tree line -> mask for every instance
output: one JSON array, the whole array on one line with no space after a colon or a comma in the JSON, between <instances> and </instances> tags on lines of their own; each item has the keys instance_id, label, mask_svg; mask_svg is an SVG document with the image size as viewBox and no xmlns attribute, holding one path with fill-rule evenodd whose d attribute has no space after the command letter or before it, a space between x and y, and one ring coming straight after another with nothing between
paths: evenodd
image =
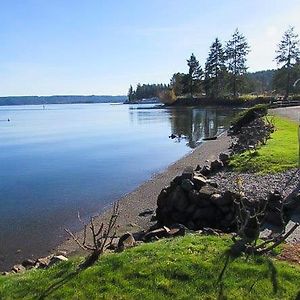
<instances>
[{"instance_id":1,"label":"tree line","mask_svg":"<svg viewBox=\"0 0 300 300\"><path fill-rule=\"evenodd\" d=\"M140 99L149 97L155 97L164 92L171 98L184 97L203 97L216 99L226 97L237 98L240 93L255 93L275 90L277 93L281 93L287 98L291 92L300 92L300 85L297 81L300 76L300 55L298 34L295 32L294 27L289 27L283 36L277 47L274 59L277 63L279 69L273 70L262 71L251 73L247 73L247 57L250 51L250 47L245 36L236 29L232 36L223 46L219 38L215 38L210 47L207 59L203 67L202 67L193 52L187 62L188 69L187 73L175 73L171 78L169 86L161 84L141 85L139 83L135 91L130 87L128 95L129 99Z\"/></svg>"},{"instance_id":2,"label":"tree line","mask_svg":"<svg viewBox=\"0 0 300 300\"><path fill-rule=\"evenodd\" d=\"M138 86L134 90L131 84L128 93L128 101L132 101L151 98L158 97L161 92L167 90L171 86L164 84L145 84L141 85L140 83L136 85Z\"/></svg>"}]
</instances>

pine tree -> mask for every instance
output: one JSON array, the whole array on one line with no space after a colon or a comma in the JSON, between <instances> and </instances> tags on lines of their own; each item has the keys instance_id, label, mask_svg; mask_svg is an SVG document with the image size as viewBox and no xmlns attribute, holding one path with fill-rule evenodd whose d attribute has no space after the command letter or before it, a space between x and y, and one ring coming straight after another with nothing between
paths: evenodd
<instances>
[{"instance_id":1,"label":"pine tree","mask_svg":"<svg viewBox=\"0 0 300 300\"><path fill-rule=\"evenodd\" d=\"M128 91L128 95L127 93L129 102L131 102L133 99L134 94L133 89L131 84Z\"/></svg>"},{"instance_id":2,"label":"pine tree","mask_svg":"<svg viewBox=\"0 0 300 300\"><path fill-rule=\"evenodd\" d=\"M237 96L238 86L239 81L238 80L247 70L246 61L246 57L250 50L250 48L247 42L245 37L237 29L232 36L231 40L227 42L225 51L225 55L227 63L227 67L229 72L232 76L232 81L233 87L232 85L233 96L235 97Z\"/></svg>"},{"instance_id":3,"label":"pine tree","mask_svg":"<svg viewBox=\"0 0 300 300\"><path fill-rule=\"evenodd\" d=\"M224 74L226 70L225 63L225 56L223 48L221 43L217 37L213 43L212 43L208 57L205 66L205 74L206 90L213 98L217 98L221 94L221 90L222 84L224 84L223 80Z\"/></svg>"},{"instance_id":4,"label":"pine tree","mask_svg":"<svg viewBox=\"0 0 300 300\"><path fill-rule=\"evenodd\" d=\"M291 73L292 69L297 62L300 58L299 41L298 36L299 35L294 32L294 27L289 27L289 28L284 34L281 41L278 46L278 48L276 51L277 55L275 58L277 65L283 64L282 68L286 74L286 79L285 98L287 98L289 94L291 86Z\"/></svg>"},{"instance_id":5,"label":"pine tree","mask_svg":"<svg viewBox=\"0 0 300 300\"><path fill-rule=\"evenodd\" d=\"M187 64L189 68L189 74L188 72L189 78L189 89L191 96L192 99L193 97L193 93L197 86L199 86L201 78L203 77L203 72L198 60L196 58L193 52L189 60L187 60Z\"/></svg>"}]
</instances>

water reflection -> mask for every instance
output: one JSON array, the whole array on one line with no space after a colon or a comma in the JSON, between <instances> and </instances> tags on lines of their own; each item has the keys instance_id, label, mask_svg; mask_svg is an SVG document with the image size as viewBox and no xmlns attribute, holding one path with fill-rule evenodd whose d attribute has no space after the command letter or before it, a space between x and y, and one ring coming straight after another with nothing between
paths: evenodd
<instances>
[{"instance_id":1,"label":"water reflection","mask_svg":"<svg viewBox=\"0 0 300 300\"><path fill-rule=\"evenodd\" d=\"M170 123L170 136L176 143L185 141L188 147L193 148L197 147L204 138L210 138L215 136L222 132L226 128L228 128L232 117L236 112L235 110L214 107L206 108L179 107L162 109L158 109L143 107L133 107L130 111L130 119L132 123L143 124L153 122L159 122L167 117Z\"/></svg>"}]
</instances>

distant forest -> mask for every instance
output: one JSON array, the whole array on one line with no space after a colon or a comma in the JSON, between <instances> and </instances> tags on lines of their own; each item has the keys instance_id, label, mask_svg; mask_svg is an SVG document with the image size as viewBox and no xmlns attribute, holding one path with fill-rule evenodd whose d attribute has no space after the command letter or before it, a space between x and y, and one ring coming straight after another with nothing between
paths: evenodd
<instances>
[{"instance_id":1,"label":"distant forest","mask_svg":"<svg viewBox=\"0 0 300 300\"><path fill-rule=\"evenodd\" d=\"M260 94L266 92L271 92L273 89L273 80L276 70L263 70L265 71L250 72L245 74L243 80L243 84L241 92L246 93L255 93ZM135 90L130 86L128 94L128 101L135 101L139 100L152 98L159 97L160 93L171 88L172 84L172 79L170 84L138 84ZM185 91L184 88L181 92L182 95L189 92L187 87ZM174 74L175 77L178 74Z\"/></svg>"},{"instance_id":2,"label":"distant forest","mask_svg":"<svg viewBox=\"0 0 300 300\"><path fill-rule=\"evenodd\" d=\"M5 105L35 105L56 104L61 104L84 103L122 103L128 98L125 96L94 96L96 95L89 96L69 95L67 96L20 96L4 97L0 97L0 105L4 106Z\"/></svg>"}]
</instances>

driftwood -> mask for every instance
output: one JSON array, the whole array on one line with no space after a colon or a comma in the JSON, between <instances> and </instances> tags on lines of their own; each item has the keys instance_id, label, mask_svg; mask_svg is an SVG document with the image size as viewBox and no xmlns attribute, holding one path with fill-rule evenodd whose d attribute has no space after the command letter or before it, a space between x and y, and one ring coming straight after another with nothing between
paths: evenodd
<instances>
[{"instance_id":1,"label":"driftwood","mask_svg":"<svg viewBox=\"0 0 300 300\"><path fill-rule=\"evenodd\" d=\"M113 210L107 225L105 226L103 222L98 226L95 225L95 217L91 217L88 224L84 223L81 218L78 212L78 217L79 221L83 224L84 228L83 233L83 239L81 240L74 234L68 229L65 230L77 244L81 249L86 250L92 252L87 258L81 265L80 268L84 269L94 264L103 253L107 249L111 246L113 242L116 237L116 223L119 213L119 204L118 202L113 205ZM87 243L87 233L88 229L92 237L92 243Z\"/></svg>"}]
</instances>

